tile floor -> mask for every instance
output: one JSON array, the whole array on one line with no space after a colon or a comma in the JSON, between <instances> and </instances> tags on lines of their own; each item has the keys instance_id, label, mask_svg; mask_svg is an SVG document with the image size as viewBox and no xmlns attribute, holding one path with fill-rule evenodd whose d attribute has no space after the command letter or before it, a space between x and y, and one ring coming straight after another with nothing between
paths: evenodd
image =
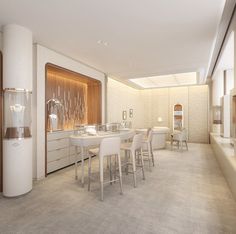
<instances>
[{"instance_id":1,"label":"tile floor","mask_svg":"<svg viewBox=\"0 0 236 234\"><path fill-rule=\"evenodd\" d=\"M74 180L74 166L70 167L50 175L46 179L36 183L32 192L25 196L18 198L7 199L0 196L0 233L48 233L52 234L77 233L84 233L93 234L97 233L108 234L164 233L169 234L175 233L186 234L197 233L201 234L236 233L236 204L209 145L199 144L189 144L189 151L179 152L167 150L155 151L156 166L149 172L146 165L146 181L142 180L141 172L137 177L137 188L133 187L132 175L123 175L124 192L123 196L119 194L119 184L106 185L104 191L104 203L99 200L100 191L98 181L93 181L91 185L91 192L87 192L87 187L82 188L79 182ZM97 171L97 159L93 159L95 175Z\"/></svg>"}]
</instances>

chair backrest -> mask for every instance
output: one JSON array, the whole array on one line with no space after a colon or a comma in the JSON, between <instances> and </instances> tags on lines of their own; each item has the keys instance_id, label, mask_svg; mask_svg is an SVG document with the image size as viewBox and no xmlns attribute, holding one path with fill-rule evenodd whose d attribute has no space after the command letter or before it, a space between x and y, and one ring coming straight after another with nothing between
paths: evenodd
<instances>
[{"instance_id":1,"label":"chair backrest","mask_svg":"<svg viewBox=\"0 0 236 234\"><path fill-rule=\"evenodd\" d=\"M147 140L150 142L152 142L153 134L153 130L150 128L149 127L147 134Z\"/></svg>"},{"instance_id":2,"label":"chair backrest","mask_svg":"<svg viewBox=\"0 0 236 234\"><path fill-rule=\"evenodd\" d=\"M134 135L131 148L133 149L131 150L136 150L141 148L142 146L143 134L139 133L139 134Z\"/></svg>"},{"instance_id":3,"label":"chair backrest","mask_svg":"<svg viewBox=\"0 0 236 234\"><path fill-rule=\"evenodd\" d=\"M119 154L120 152L120 147L121 141L120 137L110 137L102 139L100 146L99 153L99 155L100 157L105 156Z\"/></svg>"},{"instance_id":4,"label":"chair backrest","mask_svg":"<svg viewBox=\"0 0 236 234\"><path fill-rule=\"evenodd\" d=\"M183 128L182 130L177 133L178 132L174 133L173 138L174 140L181 141L187 141L187 129Z\"/></svg>"}]
</instances>

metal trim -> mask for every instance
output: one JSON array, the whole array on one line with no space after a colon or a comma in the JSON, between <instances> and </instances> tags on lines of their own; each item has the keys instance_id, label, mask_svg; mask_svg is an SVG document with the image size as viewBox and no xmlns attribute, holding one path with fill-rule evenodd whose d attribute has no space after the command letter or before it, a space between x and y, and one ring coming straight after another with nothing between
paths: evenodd
<instances>
[{"instance_id":1,"label":"metal trim","mask_svg":"<svg viewBox=\"0 0 236 234\"><path fill-rule=\"evenodd\" d=\"M4 136L3 140L8 140L6 141L15 140L22 140L32 138L32 135L28 136L30 137L25 137L11 138L5 138Z\"/></svg>"},{"instance_id":2,"label":"metal trim","mask_svg":"<svg viewBox=\"0 0 236 234\"><path fill-rule=\"evenodd\" d=\"M11 91L14 92L12 91L21 92L25 92L33 94L31 93L33 92L27 89L17 88L6 88L2 90L4 91L3 92L7 91Z\"/></svg>"}]
</instances>

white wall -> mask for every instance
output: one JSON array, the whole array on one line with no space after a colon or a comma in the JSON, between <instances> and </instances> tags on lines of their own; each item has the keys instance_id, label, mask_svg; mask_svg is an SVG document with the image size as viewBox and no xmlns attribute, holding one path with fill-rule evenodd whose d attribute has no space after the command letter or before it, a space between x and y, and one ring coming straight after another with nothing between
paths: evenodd
<instances>
[{"instance_id":1,"label":"white wall","mask_svg":"<svg viewBox=\"0 0 236 234\"><path fill-rule=\"evenodd\" d=\"M34 149L34 169L35 167L34 175L37 179L45 177L45 64L50 63L55 64L62 67L85 75L96 79L102 81L102 120L104 123L105 117L105 77L104 73L99 72L89 67L74 60L63 55L57 53L40 45L35 45L34 52L34 63L33 98L33 102L35 106L33 110L33 127Z\"/></svg>"},{"instance_id":2,"label":"white wall","mask_svg":"<svg viewBox=\"0 0 236 234\"><path fill-rule=\"evenodd\" d=\"M226 94L230 94L230 92L234 87L234 69L228 69L230 70L226 70Z\"/></svg>"},{"instance_id":3,"label":"white wall","mask_svg":"<svg viewBox=\"0 0 236 234\"><path fill-rule=\"evenodd\" d=\"M221 106L220 99L224 94L224 77L223 70L217 70L214 74L212 80L212 106Z\"/></svg>"},{"instance_id":4,"label":"white wall","mask_svg":"<svg viewBox=\"0 0 236 234\"><path fill-rule=\"evenodd\" d=\"M173 125L173 106L178 103L183 104L184 114L184 127L188 128L189 137L189 141L196 142L208 143L208 85L184 87L140 90L136 90L111 79L108 79L107 93L108 107L108 122L120 122L122 119L122 111L130 108L134 108L134 115L133 119L127 119L133 121L133 128L145 128L155 126L166 126L172 129ZM157 122L158 117L163 119L162 123Z\"/></svg>"}]
</instances>

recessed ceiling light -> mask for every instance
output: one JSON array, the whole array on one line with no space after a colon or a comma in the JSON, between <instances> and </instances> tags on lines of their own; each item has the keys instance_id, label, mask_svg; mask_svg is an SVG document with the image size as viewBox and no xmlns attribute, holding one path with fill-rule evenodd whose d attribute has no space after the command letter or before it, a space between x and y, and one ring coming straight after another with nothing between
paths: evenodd
<instances>
[{"instance_id":1,"label":"recessed ceiling light","mask_svg":"<svg viewBox=\"0 0 236 234\"><path fill-rule=\"evenodd\" d=\"M103 45L104 46L108 46L108 42L107 41L99 40L98 39L97 43Z\"/></svg>"}]
</instances>

